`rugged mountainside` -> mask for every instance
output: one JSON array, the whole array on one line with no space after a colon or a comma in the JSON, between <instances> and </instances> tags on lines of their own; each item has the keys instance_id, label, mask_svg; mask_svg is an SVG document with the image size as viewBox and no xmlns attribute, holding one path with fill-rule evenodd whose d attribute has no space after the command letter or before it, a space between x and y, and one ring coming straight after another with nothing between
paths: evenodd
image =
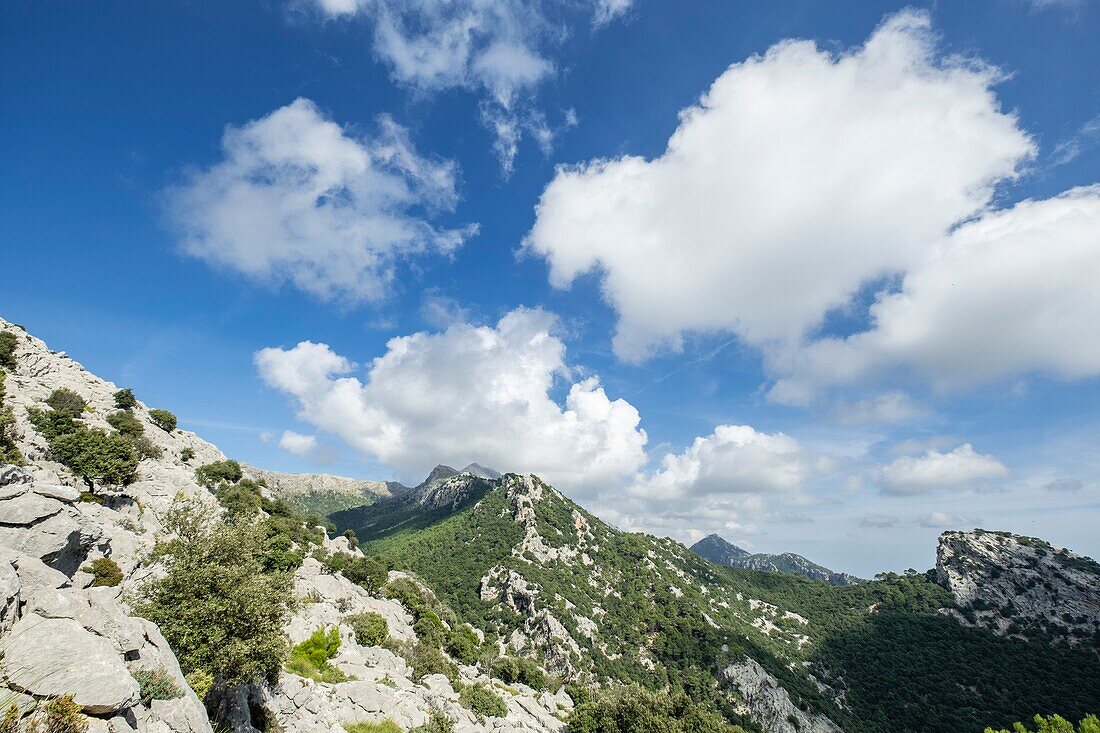
<instances>
[{"instance_id":1,"label":"rugged mountainside","mask_svg":"<svg viewBox=\"0 0 1100 733\"><path fill-rule=\"evenodd\" d=\"M847 573L835 572L794 553L769 554L765 553L752 554L732 544L716 534L711 534L692 545L690 549L697 554L717 564L765 572L781 572L794 574L840 586L862 582L861 579Z\"/></svg>"},{"instance_id":2,"label":"rugged mountainside","mask_svg":"<svg viewBox=\"0 0 1100 733\"><path fill-rule=\"evenodd\" d=\"M389 487L373 503L331 513L340 530L355 529L366 554L388 559L391 597L353 581L330 560L337 556L372 564L343 537L325 538L314 554L286 552L298 603L283 630L297 644L328 628L340 639L326 680L286 667L269 683L216 689L204 700L235 733L275 730L336 733L346 724L390 719L406 730L444 714L460 733L562 733L574 701L544 673L586 686L628 683L683 691L714 706L747 730L771 733L868 733L976 731L1051 710L1076 718L1100 707L1100 655L1096 641L1096 563L1033 539L983 532L944 534L936 571L835 587L792 574L717 566L672 540L621 532L590 514L534 475L506 475L473 464L460 471L441 465L416 489ZM273 497L381 494L380 485L322 476L289 476L248 468L217 490L198 482L195 470L227 459L218 449L135 401L125 424L117 421L116 387L12 325L0 319L0 330L16 334L14 368L1 368L0 452L23 467L0 467L0 701L26 711L58 695L71 694L93 733L209 733L209 718L160 628L133 613L130 595L164 571L148 554L165 532L163 518L181 498L223 513L260 490L271 511L283 512ZM83 398L75 423L109 437L136 430L147 440L134 475L119 484L80 478L56 459L39 412L59 387ZM384 637L361 639L353 618L374 613L387 622ZM536 662L531 678L504 677L494 663L504 655L515 669L522 657ZM485 715L470 708L469 689L498 697L503 709ZM474 657L427 640L465 630ZM91 565L105 559L117 564L116 585L100 585ZM147 693L153 672L171 682L172 696ZM303 528L299 514L280 517Z\"/></svg>"},{"instance_id":3,"label":"rugged mountainside","mask_svg":"<svg viewBox=\"0 0 1100 733\"><path fill-rule=\"evenodd\" d=\"M91 733L213 733L207 711L185 677L175 654L156 624L132 614L130 594L160 572L148 554L164 531L161 519L178 500L196 501L215 513L222 511L214 492L197 481L195 468L227 459L218 449L189 432L161 427L144 404L136 402L128 409L151 444L128 485L89 484L53 458L50 446L29 417L59 388L71 390L87 402L75 419L80 426L115 434L108 416L115 414L118 386L94 376L62 352L54 352L17 326L0 319L0 331L15 334L14 370L1 367L0 424L3 454L24 466L0 465L0 721L13 704L18 713L42 716L46 701L69 694ZM412 618L403 603L371 593L308 556L294 575L294 591L301 603L284 629L293 643L301 642L319 629L338 629L341 652L331 663L347 680L325 683L284 670L275 683L217 690L216 709L224 724L237 733L259 733L259 729L332 733L345 724L391 719L406 729L425 724L436 711L448 717L458 733L482 731L548 733L560 730L573 702L564 692L550 694L513 681L507 685L476 667L455 664L454 682L441 674L423 676L400 656L414 637ZM326 477L294 477L246 468L247 479L267 481L279 491L298 495L331 489L337 493L381 486ZM491 689L506 706L502 716L481 716L459 699L459 686ZM357 640L349 615L372 612L386 620L388 631L383 641ZM118 577L101 586L91 567L100 558L117 564ZM324 541L324 551L362 557L343 537Z\"/></svg>"},{"instance_id":4,"label":"rugged mountainside","mask_svg":"<svg viewBox=\"0 0 1100 733\"><path fill-rule=\"evenodd\" d=\"M1100 564L1089 558L1077 555L1064 548L1056 548L1041 539L977 530L970 532L944 532L939 541L936 572L939 580L952 594L957 608L952 612L964 622L980 625L998 634L1100 647Z\"/></svg>"},{"instance_id":5,"label":"rugged mountainside","mask_svg":"<svg viewBox=\"0 0 1100 733\"><path fill-rule=\"evenodd\" d=\"M378 499L402 494L410 489L399 483L364 480L318 473L286 473L267 470L244 464L244 469L257 479L265 482L275 496L285 500L303 513L324 516L343 509L369 504Z\"/></svg>"},{"instance_id":6,"label":"rugged mountainside","mask_svg":"<svg viewBox=\"0 0 1100 733\"><path fill-rule=\"evenodd\" d=\"M511 653L542 658L550 670L570 678L600 682L633 681L646 685L682 687L698 698L712 700L745 727L785 733L796 731L982 730L989 722L1029 715L1028 710L1076 707L1080 714L1097 703L1090 686L1100 683L1100 661L1094 651L1064 650L1000 637L959 623L941 611L954 605L950 594L929 575L887 576L883 580L836 587L789 574L720 567L671 540L619 532L579 507L536 477L510 474L495 482L463 475L445 480L447 501L421 503L432 494L414 495L332 515L339 529L355 529L366 552L380 554L419 575L465 619L504 641ZM1051 678L1051 663L1068 671Z\"/></svg>"}]
</instances>

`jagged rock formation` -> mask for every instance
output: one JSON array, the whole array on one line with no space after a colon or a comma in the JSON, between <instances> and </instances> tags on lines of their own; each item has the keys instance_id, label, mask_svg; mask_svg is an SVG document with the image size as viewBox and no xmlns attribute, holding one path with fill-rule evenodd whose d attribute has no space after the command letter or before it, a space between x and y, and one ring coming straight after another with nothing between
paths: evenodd
<instances>
[{"instance_id":1,"label":"jagged rock formation","mask_svg":"<svg viewBox=\"0 0 1100 733\"><path fill-rule=\"evenodd\" d=\"M861 579L847 573L835 572L794 553L771 554L765 553L752 554L720 537L716 534L711 534L692 545L690 549L698 555L712 562L726 566L766 572L780 572L798 575L840 586L862 582Z\"/></svg>"},{"instance_id":2,"label":"jagged rock formation","mask_svg":"<svg viewBox=\"0 0 1100 733\"><path fill-rule=\"evenodd\" d=\"M1028 638L1038 635L1073 644L1097 644L1100 640L1100 563L1034 538L978 529L969 532L953 531L943 533L938 541L936 577L951 593L959 610L953 613L964 622L977 624L1002 635L1012 635Z\"/></svg>"},{"instance_id":3,"label":"jagged rock formation","mask_svg":"<svg viewBox=\"0 0 1100 733\"><path fill-rule=\"evenodd\" d=\"M770 733L842 733L840 728L825 716L811 711L803 711L793 703L788 692L781 686L778 680L751 658L747 658L737 663L727 666L722 673L723 679L735 692L736 705L744 712L760 722L761 726Z\"/></svg>"}]
</instances>

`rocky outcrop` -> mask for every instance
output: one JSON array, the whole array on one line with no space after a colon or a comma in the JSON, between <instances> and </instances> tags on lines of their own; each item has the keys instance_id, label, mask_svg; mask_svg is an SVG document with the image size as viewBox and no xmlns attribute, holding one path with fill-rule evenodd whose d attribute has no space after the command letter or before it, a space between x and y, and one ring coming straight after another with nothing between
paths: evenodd
<instances>
[{"instance_id":1,"label":"rocky outcrop","mask_svg":"<svg viewBox=\"0 0 1100 733\"><path fill-rule=\"evenodd\" d=\"M1069 644L1094 643L1100 630L1100 563L1035 538L977 529L969 532L949 531L940 536L937 554L936 574L939 582L952 593L957 608L949 611L963 622L983 626L998 634L1030 638L1038 636Z\"/></svg>"},{"instance_id":2,"label":"rocky outcrop","mask_svg":"<svg viewBox=\"0 0 1100 733\"><path fill-rule=\"evenodd\" d=\"M321 683L285 672L274 687L240 690L229 708L238 720L237 731L263 728L261 721L300 733L330 733L339 724L359 721L378 722L388 718L406 730L427 722L432 710L440 710L455 723L457 733L481 731L548 733L565 729L558 717L573 707L566 694L541 694L522 685L505 686L470 667L460 666L461 684L488 684L506 704L509 713L503 718L483 719L463 706L450 680L439 674L417 679L404 659L387 648L361 645L344 619L349 615L370 611L384 616L394 642L413 641L412 619L398 602L374 597L339 574L328 573L316 560L307 559L295 574L296 594L305 600L287 626L292 642L302 641L318 628L339 628L342 646L331 664L353 679L338 683ZM267 722L256 719L266 715Z\"/></svg>"},{"instance_id":3,"label":"rocky outcrop","mask_svg":"<svg viewBox=\"0 0 1100 733\"><path fill-rule=\"evenodd\" d=\"M722 671L722 680L735 694L730 697L740 713L749 715L760 724L765 733L842 733L841 729L825 716L800 709L791 699L788 693L775 678L753 659L747 658L739 662L728 666Z\"/></svg>"},{"instance_id":4,"label":"rocky outcrop","mask_svg":"<svg viewBox=\"0 0 1100 733\"><path fill-rule=\"evenodd\" d=\"M256 479L264 481L274 494L280 498L287 499L315 494L340 494L352 497L389 497L408 491L407 487L395 482L372 481L334 475L313 473L286 473L266 470L245 464L244 470Z\"/></svg>"}]
</instances>

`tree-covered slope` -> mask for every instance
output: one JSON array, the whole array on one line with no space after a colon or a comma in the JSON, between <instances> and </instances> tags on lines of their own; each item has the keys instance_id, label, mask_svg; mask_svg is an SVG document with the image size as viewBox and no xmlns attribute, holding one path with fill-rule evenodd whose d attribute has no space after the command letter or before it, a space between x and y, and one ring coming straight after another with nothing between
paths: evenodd
<instances>
[{"instance_id":1,"label":"tree-covered slope","mask_svg":"<svg viewBox=\"0 0 1100 733\"><path fill-rule=\"evenodd\" d=\"M391 500L333 515L340 529L355 529L366 551L390 557L396 566L414 571L468 621L505 641L514 652L535 657L566 678L677 689L716 702L730 720L751 727L769 716L780 716L771 730L831 731L834 724L848 733L908 731L976 731L1046 711L1079 717L1100 706L1100 662L1094 649L1060 648L997 636L984 629L968 627L940 610L953 606L952 595L926 575L885 576L876 581L841 587L789 575L716 566L669 539L620 532L588 513L535 477L510 475L496 481L460 475L439 483L435 492ZM781 694L764 694L748 660L754 660L781 689Z\"/></svg>"}]
</instances>

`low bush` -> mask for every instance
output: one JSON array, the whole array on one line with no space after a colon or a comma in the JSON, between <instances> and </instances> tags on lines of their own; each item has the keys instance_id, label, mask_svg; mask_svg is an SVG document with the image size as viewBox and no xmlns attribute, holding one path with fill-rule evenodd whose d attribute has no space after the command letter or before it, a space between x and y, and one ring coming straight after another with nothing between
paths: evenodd
<instances>
[{"instance_id":1,"label":"low bush","mask_svg":"<svg viewBox=\"0 0 1100 733\"><path fill-rule=\"evenodd\" d=\"M682 693L674 694L651 692L635 686L599 691L592 699L576 706L568 719L569 733L635 733L639 731L660 731L664 733L744 733L742 728L727 723L717 714L694 702Z\"/></svg>"},{"instance_id":2,"label":"low bush","mask_svg":"<svg viewBox=\"0 0 1100 733\"><path fill-rule=\"evenodd\" d=\"M186 447L181 451L180 456L180 460L185 463L188 462L194 458L195 454L194 450L190 447Z\"/></svg>"},{"instance_id":3,"label":"low bush","mask_svg":"<svg viewBox=\"0 0 1100 733\"><path fill-rule=\"evenodd\" d=\"M3 399L5 395L5 385L6 373L0 369L0 463L16 465L23 465L25 460L16 442L15 418L10 408L3 407Z\"/></svg>"},{"instance_id":4,"label":"low bush","mask_svg":"<svg viewBox=\"0 0 1100 733\"><path fill-rule=\"evenodd\" d=\"M144 434L144 426L138 418L131 412L127 410L120 410L111 414L106 418L108 423L112 427L120 434L126 437L136 437Z\"/></svg>"},{"instance_id":5,"label":"low bush","mask_svg":"<svg viewBox=\"0 0 1100 733\"><path fill-rule=\"evenodd\" d=\"M503 700L485 684L476 684L463 687L459 695L459 700L462 705L480 716L487 717L505 717L507 713L507 707Z\"/></svg>"},{"instance_id":6,"label":"low bush","mask_svg":"<svg viewBox=\"0 0 1100 733\"><path fill-rule=\"evenodd\" d=\"M478 658L480 641L477 635L469 625L463 624L450 631L447 635L445 647L448 654L462 663L468 665L475 663Z\"/></svg>"},{"instance_id":7,"label":"low bush","mask_svg":"<svg viewBox=\"0 0 1100 733\"><path fill-rule=\"evenodd\" d=\"M349 580L373 593L378 592L386 582L388 570L385 564L376 558L370 557L357 557L344 553L335 553L325 558L324 565L334 572L340 572Z\"/></svg>"},{"instance_id":8,"label":"low bush","mask_svg":"<svg viewBox=\"0 0 1100 733\"><path fill-rule=\"evenodd\" d=\"M145 460L160 457L163 453L163 449L155 444L145 435L140 435L129 439L139 460Z\"/></svg>"},{"instance_id":9,"label":"low bush","mask_svg":"<svg viewBox=\"0 0 1100 733\"><path fill-rule=\"evenodd\" d=\"M459 680L459 671L456 665L444 655L438 647L421 642L413 644L405 644L400 650L407 663L412 667L415 679L420 679L431 674L443 674L454 686Z\"/></svg>"},{"instance_id":10,"label":"low bush","mask_svg":"<svg viewBox=\"0 0 1100 733\"><path fill-rule=\"evenodd\" d=\"M144 705L149 706L152 700L170 700L179 698L184 696L185 692L182 688L169 674L165 668L157 668L153 669L140 669L131 672L131 676L138 682L141 700Z\"/></svg>"},{"instance_id":11,"label":"low bush","mask_svg":"<svg viewBox=\"0 0 1100 733\"><path fill-rule=\"evenodd\" d=\"M55 411L60 414L66 415L71 418L77 418L81 416L87 404L84 398L75 392L66 388L60 388L53 391L49 397L44 402Z\"/></svg>"},{"instance_id":12,"label":"low bush","mask_svg":"<svg viewBox=\"0 0 1100 733\"><path fill-rule=\"evenodd\" d=\"M0 367L12 370L17 366L14 354L16 348L18 344L18 338L15 333L7 330L0 331Z\"/></svg>"},{"instance_id":13,"label":"low bush","mask_svg":"<svg viewBox=\"0 0 1100 733\"><path fill-rule=\"evenodd\" d=\"M150 409L149 414L150 420L158 427L167 432L171 433L177 428L177 419L175 415L169 411L161 409Z\"/></svg>"},{"instance_id":14,"label":"low bush","mask_svg":"<svg viewBox=\"0 0 1100 733\"><path fill-rule=\"evenodd\" d=\"M129 485L136 477L138 458L137 452L131 443L120 435L108 433L100 429L76 425L72 431L61 434L48 441L55 458L83 479L90 486L94 482L116 485Z\"/></svg>"},{"instance_id":15,"label":"low bush","mask_svg":"<svg viewBox=\"0 0 1100 733\"><path fill-rule=\"evenodd\" d=\"M350 678L328 662L338 654L341 642L338 628L334 627L327 632L322 628L315 630L309 638L292 648L285 666L289 672L321 682L341 682Z\"/></svg>"},{"instance_id":16,"label":"low bush","mask_svg":"<svg viewBox=\"0 0 1100 733\"><path fill-rule=\"evenodd\" d=\"M189 687L193 690L200 700L204 700L208 693L213 686L215 681L213 676L204 670L200 669L195 669L184 677Z\"/></svg>"},{"instance_id":17,"label":"low bush","mask_svg":"<svg viewBox=\"0 0 1100 733\"><path fill-rule=\"evenodd\" d=\"M115 406L121 410L132 410L137 404L137 400L132 390L128 388L121 389L114 393Z\"/></svg>"},{"instance_id":18,"label":"low bush","mask_svg":"<svg viewBox=\"0 0 1100 733\"><path fill-rule=\"evenodd\" d=\"M383 643L389 636L389 630L387 621L382 615L372 612L365 612L344 617L344 621L350 626L355 635L356 642L362 646L377 646Z\"/></svg>"},{"instance_id":19,"label":"low bush","mask_svg":"<svg viewBox=\"0 0 1100 733\"><path fill-rule=\"evenodd\" d=\"M1079 725L1075 728L1072 722L1057 715L1047 718L1036 714L1033 721L1036 726L1036 733L1100 733L1100 719L1095 715L1088 715L1080 721ZM1012 731L1005 729L995 731L991 728L986 728L984 733L1031 733L1031 729L1018 722L1013 725Z\"/></svg>"},{"instance_id":20,"label":"low bush","mask_svg":"<svg viewBox=\"0 0 1100 733\"><path fill-rule=\"evenodd\" d=\"M202 485L208 488L214 488L223 483L233 484L241 480L243 473L239 463L234 460L224 460L203 465L195 469L196 480Z\"/></svg>"},{"instance_id":21,"label":"low bush","mask_svg":"<svg viewBox=\"0 0 1100 733\"><path fill-rule=\"evenodd\" d=\"M546 689L549 681L547 675L542 670L537 663L529 659L504 656L500 658L492 665L491 672L493 676L509 684L518 683L524 684L534 689Z\"/></svg>"},{"instance_id":22,"label":"low bush","mask_svg":"<svg viewBox=\"0 0 1100 733\"><path fill-rule=\"evenodd\" d=\"M442 646L445 633L445 629L439 617L433 611L426 611L420 615L413 625L413 629L418 639L423 642L438 648Z\"/></svg>"},{"instance_id":23,"label":"low bush","mask_svg":"<svg viewBox=\"0 0 1100 733\"><path fill-rule=\"evenodd\" d=\"M92 561L89 565L80 569L94 576L91 586L95 587L102 586L111 587L118 586L122 581L124 576L120 567L112 558L103 557Z\"/></svg>"},{"instance_id":24,"label":"low bush","mask_svg":"<svg viewBox=\"0 0 1100 733\"><path fill-rule=\"evenodd\" d=\"M402 729L390 719L388 719L378 722L371 722L365 721L353 723L345 723L342 726L347 733L403 733Z\"/></svg>"}]
</instances>

